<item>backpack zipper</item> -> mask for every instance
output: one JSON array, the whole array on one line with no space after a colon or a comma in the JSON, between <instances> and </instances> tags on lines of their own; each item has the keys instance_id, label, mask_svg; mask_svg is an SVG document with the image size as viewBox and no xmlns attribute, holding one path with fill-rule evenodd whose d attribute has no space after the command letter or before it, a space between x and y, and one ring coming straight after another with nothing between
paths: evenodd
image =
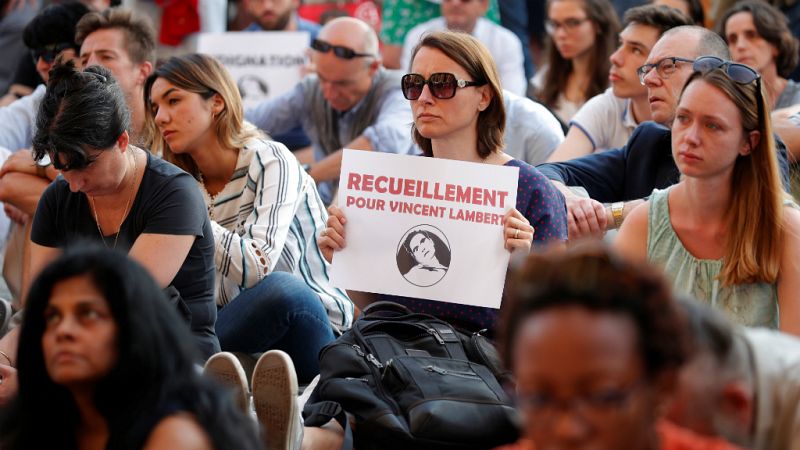
<instances>
[{"instance_id":1,"label":"backpack zipper","mask_svg":"<svg viewBox=\"0 0 800 450\"><path fill-rule=\"evenodd\" d=\"M426 371L443 375L450 375L463 378L479 379L480 377L470 372L457 371L440 368L436 366L430 365L423 367Z\"/></svg>"}]
</instances>

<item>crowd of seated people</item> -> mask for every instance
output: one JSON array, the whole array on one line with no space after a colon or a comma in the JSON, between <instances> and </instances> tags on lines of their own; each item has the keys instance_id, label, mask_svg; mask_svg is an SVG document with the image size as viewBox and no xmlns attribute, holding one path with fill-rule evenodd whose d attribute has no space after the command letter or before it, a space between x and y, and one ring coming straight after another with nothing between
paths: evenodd
<instances>
[{"instance_id":1,"label":"crowd of seated people","mask_svg":"<svg viewBox=\"0 0 800 450\"><path fill-rule=\"evenodd\" d=\"M24 39L43 84L0 109L0 199L3 203L0 243L12 299L0 301L0 448L340 449L349 433L336 422L306 427L299 414L320 379L319 353L349 330L369 303L386 299L493 339L516 382L508 387L518 414L521 440L502 449L598 448L603 449L794 449L800 442L800 208L790 190L800 150L800 88L789 76L798 64L798 44L779 8L757 0L741 0L717 16L716 30L707 29L700 2L659 2L630 8L619 18L610 0L548 0L544 6L547 39L530 90L529 44L497 22L491 0L445 0L415 21L385 49L375 28L355 17L339 17L318 25L298 15L298 1L243 1L254 21L247 31L308 31L308 72L287 92L246 107L234 76L214 55L188 53L156 61L156 31L146 14L126 8L64 3L44 7L25 28ZM357 237L348 234L348 206L336 202L345 149L411 156L420 164L447 161L514 168L517 201L504 210L495 243L510 259L500 309L460 304L460 298L441 299L348 291L333 282L338 253ZM441 277L446 264L425 265L408 249L414 277ZM410 233L406 247L418 247L431 236ZM482 273L473 273L466 283L482 283Z\"/></svg>"}]
</instances>

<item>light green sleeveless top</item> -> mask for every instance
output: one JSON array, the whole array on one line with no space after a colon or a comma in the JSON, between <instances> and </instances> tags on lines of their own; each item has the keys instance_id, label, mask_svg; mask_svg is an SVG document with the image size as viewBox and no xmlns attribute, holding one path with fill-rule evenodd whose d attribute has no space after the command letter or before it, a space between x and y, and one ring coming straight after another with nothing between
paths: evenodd
<instances>
[{"instance_id":1,"label":"light green sleeveless top","mask_svg":"<svg viewBox=\"0 0 800 450\"><path fill-rule=\"evenodd\" d=\"M779 316L777 290L776 284L756 283L723 287L717 277L722 269L722 260L714 260L698 259L687 251L673 229L670 220L668 200L669 187L665 190L655 190L650 198L648 226L647 253L650 261L663 268L668 277L672 279L674 289L678 292L686 293L724 312L733 322L747 326L765 327L777 329Z\"/></svg>"}]
</instances>

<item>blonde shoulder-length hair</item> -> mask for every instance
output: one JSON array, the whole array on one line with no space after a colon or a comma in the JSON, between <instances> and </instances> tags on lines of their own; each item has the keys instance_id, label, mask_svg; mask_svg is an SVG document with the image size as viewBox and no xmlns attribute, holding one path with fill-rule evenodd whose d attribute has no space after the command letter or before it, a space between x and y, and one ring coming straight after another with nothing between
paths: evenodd
<instances>
[{"instance_id":1,"label":"blonde shoulder-length hair","mask_svg":"<svg viewBox=\"0 0 800 450\"><path fill-rule=\"evenodd\" d=\"M196 53L171 58L157 69L147 78L144 88L145 116L146 114L144 137L151 151L198 178L200 174L197 165L188 154L173 154L157 128L151 104L151 88L156 79L162 78L178 88L198 94L206 100L217 94L223 99L224 108L215 116L213 124L218 139L223 146L229 148L243 148L250 139L266 137L252 125L244 121L244 114L241 96L235 83L227 70L220 62L210 56Z\"/></svg>"},{"instance_id":2,"label":"blonde shoulder-length hair","mask_svg":"<svg viewBox=\"0 0 800 450\"><path fill-rule=\"evenodd\" d=\"M735 162L732 177L732 197L727 219L728 225L728 235L723 258L723 266L719 275L720 282L726 286L759 282L775 283L778 277L785 230L783 205L787 195L782 186L777 158L777 154L766 97L759 81L747 84L740 84L734 81L720 68L703 73L695 72L687 81L683 92L693 82L701 80L719 89L729 97L740 113L743 133L747 139L747 134L754 130L760 132L760 139L748 155L740 155Z\"/></svg>"}]
</instances>

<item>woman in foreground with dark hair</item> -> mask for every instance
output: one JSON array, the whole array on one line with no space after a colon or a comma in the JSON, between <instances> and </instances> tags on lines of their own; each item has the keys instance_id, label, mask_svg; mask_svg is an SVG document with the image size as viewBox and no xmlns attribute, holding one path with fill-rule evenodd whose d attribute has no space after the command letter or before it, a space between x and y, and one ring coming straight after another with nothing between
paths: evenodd
<instances>
[{"instance_id":1,"label":"woman in foreground with dark hair","mask_svg":"<svg viewBox=\"0 0 800 450\"><path fill-rule=\"evenodd\" d=\"M87 249L70 249L42 271L29 292L18 351L19 394L0 426L0 445L4 450L29 449L258 449L260 445L251 421L239 412L231 397L225 396L199 374L195 365L196 352L188 329L182 324L159 287L143 267L119 253L91 246Z\"/></svg>"},{"instance_id":2,"label":"woman in foreground with dark hair","mask_svg":"<svg viewBox=\"0 0 800 450\"><path fill-rule=\"evenodd\" d=\"M701 437L664 420L665 409L674 393L680 369L687 359L690 348L686 318L675 301L668 284L654 268L619 258L600 244L587 242L570 248L565 252L531 256L510 278L507 290L509 302L498 330L502 340L502 354L516 381L517 406L522 414L522 433L526 440L502 450L545 450L571 448L603 450L673 450L677 449L732 450L736 448L720 440Z\"/></svg>"}]
</instances>

